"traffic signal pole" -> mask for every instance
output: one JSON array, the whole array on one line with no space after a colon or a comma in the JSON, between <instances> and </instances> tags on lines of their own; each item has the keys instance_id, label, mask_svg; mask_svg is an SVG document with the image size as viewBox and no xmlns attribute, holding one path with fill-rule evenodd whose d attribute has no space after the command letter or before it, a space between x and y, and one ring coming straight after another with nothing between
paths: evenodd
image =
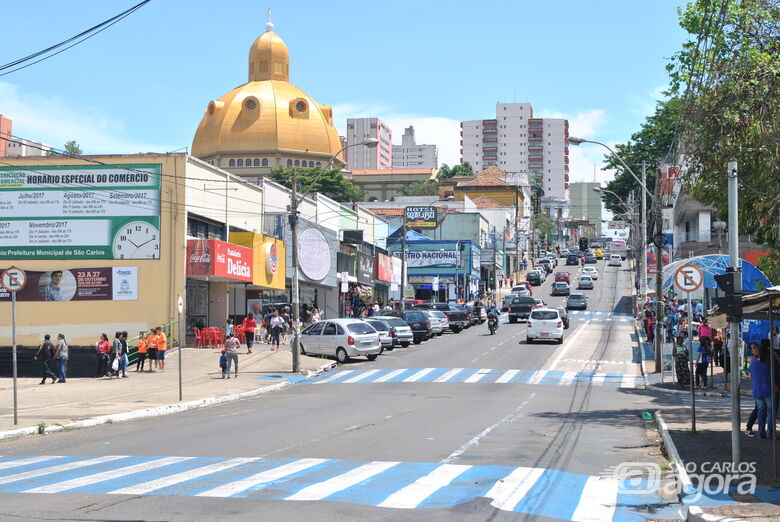
<instances>
[{"instance_id":1,"label":"traffic signal pole","mask_svg":"<svg viewBox=\"0 0 780 522\"><path fill-rule=\"evenodd\" d=\"M739 340L741 334L740 325L737 317L732 317L729 326L729 344L731 383L732 463L737 464L741 463L740 436L740 361L741 357ZM735 299L741 299L742 279L739 264L738 194L737 162L729 162L727 175L728 179L728 225L730 266L735 273L734 282Z\"/></svg>"}]
</instances>

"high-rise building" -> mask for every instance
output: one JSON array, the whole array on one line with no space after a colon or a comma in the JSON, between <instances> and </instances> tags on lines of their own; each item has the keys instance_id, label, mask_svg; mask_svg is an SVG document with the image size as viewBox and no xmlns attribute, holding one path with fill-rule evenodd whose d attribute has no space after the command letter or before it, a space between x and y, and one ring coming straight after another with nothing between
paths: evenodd
<instances>
[{"instance_id":1,"label":"high-rise building","mask_svg":"<svg viewBox=\"0 0 780 522\"><path fill-rule=\"evenodd\" d=\"M7 140L11 139L13 134L12 127L12 119L6 118L0 114L0 157L7 156L7 147L9 143Z\"/></svg>"},{"instance_id":2,"label":"high-rise building","mask_svg":"<svg viewBox=\"0 0 780 522\"><path fill-rule=\"evenodd\" d=\"M13 121L0 114L0 157L28 157L45 156L51 152L51 146L43 143L25 139L13 137Z\"/></svg>"},{"instance_id":3,"label":"high-rise building","mask_svg":"<svg viewBox=\"0 0 780 522\"><path fill-rule=\"evenodd\" d=\"M377 139L379 144L375 147L361 146L350 147L346 152L347 170L365 170L388 169L393 167L393 155L392 132L388 126L378 118L348 118L347 123L347 129L346 136L348 145L358 144L372 138Z\"/></svg>"},{"instance_id":4,"label":"high-rise building","mask_svg":"<svg viewBox=\"0 0 780 522\"><path fill-rule=\"evenodd\" d=\"M570 200L569 219L574 220L585 220L594 226L597 235L601 236L601 212L602 203L600 194L592 189L601 187L600 183L596 182L573 182L570 186Z\"/></svg>"},{"instance_id":5,"label":"high-rise building","mask_svg":"<svg viewBox=\"0 0 780 522\"><path fill-rule=\"evenodd\" d=\"M410 169L414 168L427 169L434 169L438 168L438 153L436 145L418 145L415 138L413 125L406 128L402 137L402 145L393 145L393 168L400 169Z\"/></svg>"},{"instance_id":6,"label":"high-rise building","mask_svg":"<svg viewBox=\"0 0 780 522\"><path fill-rule=\"evenodd\" d=\"M531 183L540 186L544 192L542 205L552 217L565 217L568 207L569 189L568 144L568 120L554 118L533 118L533 107L527 103L497 103L495 119L461 121L461 161L470 163L476 173L490 166L497 166L509 174L518 173L528 174Z\"/></svg>"}]
</instances>

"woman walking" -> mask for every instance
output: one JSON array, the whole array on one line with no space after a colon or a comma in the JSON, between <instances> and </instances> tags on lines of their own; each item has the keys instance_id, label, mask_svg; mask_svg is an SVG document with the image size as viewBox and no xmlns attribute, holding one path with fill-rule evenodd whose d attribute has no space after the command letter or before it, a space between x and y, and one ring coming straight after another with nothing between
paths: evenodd
<instances>
[{"instance_id":1,"label":"woman walking","mask_svg":"<svg viewBox=\"0 0 780 522\"><path fill-rule=\"evenodd\" d=\"M711 356L711 351L709 343L703 344L700 343L698 350L696 362L696 373L695 377L696 381L696 386L700 388L700 380L704 387L706 388L708 384L708 380L707 371Z\"/></svg>"},{"instance_id":2,"label":"woman walking","mask_svg":"<svg viewBox=\"0 0 780 522\"><path fill-rule=\"evenodd\" d=\"M120 353L118 354L119 362L119 367L117 373L117 377L121 371L122 378L127 378L126 371L128 364L128 347L127 340L128 334L126 331L122 331L120 338Z\"/></svg>"},{"instance_id":3,"label":"woman walking","mask_svg":"<svg viewBox=\"0 0 780 522\"><path fill-rule=\"evenodd\" d=\"M690 375L688 351L685 346L685 337L682 335L678 335L676 339L675 352L675 370L678 385L683 386L688 386L690 383Z\"/></svg>"},{"instance_id":4,"label":"woman walking","mask_svg":"<svg viewBox=\"0 0 780 522\"><path fill-rule=\"evenodd\" d=\"M255 331L257 324L252 313L248 313L244 319L243 324L245 335L245 339L248 349L247 353L249 354L253 353L252 348L254 341Z\"/></svg>"},{"instance_id":5,"label":"woman walking","mask_svg":"<svg viewBox=\"0 0 780 522\"><path fill-rule=\"evenodd\" d=\"M753 343L751 349L753 356L749 369L752 382L752 392L756 407L757 412L758 434L759 438L771 438L774 414L771 410L772 395L771 384L771 371L769 357L769 352L765 347L759 346Z\"/></svg>"},{"instance_id":6,"label":"woman walking","mask_svg":"<svg viewBox=\"0 0 780 522\"><path fill-rule=\"evenodd\" d=\"M272 351L277 351L279 348L281 331L283 326L285 322L283 318L279 316L278 311L275 311L273 316L270 321L270 326L272 339L271 343L272 347Z\"/></svg>"},{"instance_id":7,"label":"woman walking","mask_svg":"<svg viewBox=\"0 0 780 522\"><path fill-rule=\"evenodd\" d=\"M55 372L58 377L58 383L66 383L66 369L68 358L68 346L64 334L60 333L57 337L57 344L55 352L56 369Z\"/></svg>"},{"instance_id":8,"label":"woman walking","mask_svg":"<svg viewBox=\"0 0 780 522\"><path fill-rule=\"evenodd\" d=\"M112 342L112 348L111 352L113 355L113 359L111 362L111 367L110 378L117 377L119 376L120 359L121 349L121 331L115 332L115 337Z\"/></svg>"},{"instance_id":9,"label":"woman walking","mask_svg":"<svg viewBox=\"0 0 780 522\"><path fill-rule=\"evenodd\" d=\"M225 354L227 357L226 369L223 373L223 377L224 379L226 374L228 379L230 378L231 363L234 366L234 376L237 377L238 373L238 350L241 342L232 334L226 339L225 346Z\"/></svg>"}]
</instances>

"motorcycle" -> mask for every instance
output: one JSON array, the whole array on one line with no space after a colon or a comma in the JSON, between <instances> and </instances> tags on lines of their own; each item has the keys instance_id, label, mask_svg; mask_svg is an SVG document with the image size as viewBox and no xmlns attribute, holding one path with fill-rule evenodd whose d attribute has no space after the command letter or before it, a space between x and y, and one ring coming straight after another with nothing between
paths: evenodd
<instances>
[{"instance_id":1,"label":"motorcycle","mask_svg":"<svg viewBox=\"0 0 780 522\"><path fill-rule=\"evenodd\" d=\"M489 316L488 321L488 327L491 335L494 335L496 331L497 327L497 318L494 316Z\"/></svg>"}]
</instances>

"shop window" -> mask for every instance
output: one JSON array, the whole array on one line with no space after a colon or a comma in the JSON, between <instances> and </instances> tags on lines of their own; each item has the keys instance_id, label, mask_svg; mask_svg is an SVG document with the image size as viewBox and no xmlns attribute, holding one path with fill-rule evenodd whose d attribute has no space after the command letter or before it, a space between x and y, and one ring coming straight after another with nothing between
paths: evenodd
<instances>
[{"instance_id":1,"label":"shop window","mask_svg":"<svg viewBox=\"0 0 780 522\"><path fill-rule=\"evenodd\" d=\"M266 167L270 164L269 163L267 158L263 158L262 162L262 166L265 167Z\"/></svg>"},{"instance_id":2,"label":"shop window","mask_svg":"<svg viewBox=\"0 0 780 522\"><path fill-rule=\"evenodd\" d=\"M235 161L234 159L230 159L229 162L229 167L235 167Z\"/></svg>"}]
</instances>

